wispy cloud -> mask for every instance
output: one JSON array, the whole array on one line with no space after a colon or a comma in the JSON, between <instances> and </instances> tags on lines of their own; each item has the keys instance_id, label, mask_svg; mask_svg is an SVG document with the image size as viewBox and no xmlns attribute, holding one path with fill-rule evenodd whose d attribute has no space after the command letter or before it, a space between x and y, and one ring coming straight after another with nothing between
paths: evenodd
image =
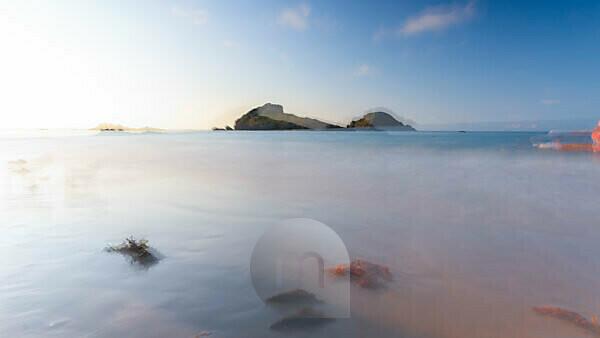
<instances>
[{"instance_id":1,"label":"wispy cloud","mask_svg":"<svg viewBox=\"0 0 600 338\"><path fill-rule=\"evenodd\" d=\"M365 77L374 75L375 71L373 67L368 64L362 64L355 68L354 72L354 76L361 77Z\"/></svg>"},{"instance_id":2,"label":"wispy cloud","mask_svg":"<svg viewBox=\"0 0 600 338\"><path fill-rule=\"evenodd\" d=\"M546 105L556 105L560 104L561 101L557 99L542 99L540 102L541 104Z\"/></svg>"},{"instance_id":3,"label":"wispy cloud","mask_svg":"<svg viewBox=\"0 0 600 338\"><path fill-rule=\"evenodd\" d=\"M453 26L460 24L469 20L474 17L476 10L475 1L471 1L464 5L446 5L431 7L427 8L419 14L413 17L408 18L404 24L398 29L397 33L402 36L410 36L428 32L441 31Z\"/></svg>"},{"instance_id":4,"label":"wispy cloud","mask_svg":"<svg viewBox=\"0 0 600 338\"><path fill-rule=\"evenodd\" d=\"M178 7L171 7L171 13L173 16L190 20L194 25L202 25L208 23L208 14L205 10L199 9L186 9Z\"/></svg>"},{"instance_id":5,"label":"wispy cloud","mask_svg":"<svg viewBox=\"0 0 600 338\"><path fill-rule=\"evenodd\" d=\"M288 27L297 31L302 31L306 30L309 26L309 18L311 11L310 6L306 4L302 4L296 7L283 9L279 15L278 22L280 25Z\"/></svg>"}]
</instances>

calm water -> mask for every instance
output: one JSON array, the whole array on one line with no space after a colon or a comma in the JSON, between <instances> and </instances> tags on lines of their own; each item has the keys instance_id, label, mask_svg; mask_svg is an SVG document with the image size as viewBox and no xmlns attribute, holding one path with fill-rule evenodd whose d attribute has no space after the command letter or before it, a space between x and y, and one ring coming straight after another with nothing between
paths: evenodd
<instances>
[{"instance_id":1,"label":"calm water","mask_svg":"<svg viewBox=\"0 0 600 338\"><path fill-rule=\"evenodd\" d=\"M208 132L155 135L95 135L83 132L58 135L47 132L35 135L4 133L0 140L0 337L190 337L208 330L215 337L343 336L348 337L588 337L585 332L564 322L535 315L530 308L537 305L559 305L589 316L600 311L600 156L591 154L565 154L533 149L530 139L540 134L518 133L240 132ZM395 277L388 287L377 291L351 287L351 319L340 319L319 329L283 334L268 328L281 315L260 301L251 284L249 263L253 247L265 230L289 218L310 218L331 226L343 240L351 256L388 265ZM145 238L165 258L148 268L132 265L122 256L102 251L106 246L132 235Z\"/></svg>"}]
</instances>

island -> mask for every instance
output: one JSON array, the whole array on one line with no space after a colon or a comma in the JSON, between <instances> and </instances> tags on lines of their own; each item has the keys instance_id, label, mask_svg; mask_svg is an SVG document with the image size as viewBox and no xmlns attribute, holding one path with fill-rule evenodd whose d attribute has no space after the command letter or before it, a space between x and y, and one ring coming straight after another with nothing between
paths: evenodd
<instances>
[{"instance_id":1,"label":"island","mask_svg":"<svg viewBox=\"0 0 600 338\"><path fill-rule=\"evenodd\" d=\"M381 130L392 131L416 131L412 126L399 121L390 114L382 111L377 111L366 113L361 117L350 122L345 128L335 124L324 122L314 118L302 117L289 113L285 113L282 104L267 103L259 107L253 108L235 121L234 129L228 126L224 128L216 127L212 128L213 131L241 130L245 131L290 130L371 130L377 131Z\"/></svg>"},{"instance_id":2,"label":"island","mask_svg":"<svg viewBox=\"0 0 600 338\"><path fill-rule=\"evenodd\" d=\"M347 127L353 129L365 129L382 130L405 131L416 131L413 127L407 124L405 124L397 120L391 115L387 113L383 112L371 112L366 114L361 118L357 120L353 120Z\"/></svg>"},{"instance_id":3,"label":"island","mask_svg":"<svg viewBox=\"0 0 600 338\"><path fill-rule=\"evenodd\" d=\"M105 132L118 132L141 133L151 133L155 132L156 133L165 131L163 129L148 127L136 128L132 128L124 126L119 124L109 123L102 123L91 129L90 130Z\"/></svg>"},{"instance_id":4,"label":"island","mask_svg":"<svg viewBox=\"0 0 600 338\"><path fill-rule=\"evenodd\" d=\"M304 129L309 130L322 130L343 128L340 126L328 123L312 118L300 117L293 114L285 113L282 105L267 103L262 106L253 109L248 112L236 120L234 130L300 130Z\"/></svg>"}]
</instances>

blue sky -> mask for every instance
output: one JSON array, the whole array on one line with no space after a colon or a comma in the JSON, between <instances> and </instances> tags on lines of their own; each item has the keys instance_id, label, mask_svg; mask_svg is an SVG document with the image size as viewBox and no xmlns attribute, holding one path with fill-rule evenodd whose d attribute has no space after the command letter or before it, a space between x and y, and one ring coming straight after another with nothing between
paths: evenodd
<instances>
[{"instance_id":1,"label":"blue sky","mask_svg":"<svg viewBox=\"0 0 600 338\"><path fill-rule=\"evenodd\" d=\"M169 128L205 128L232 123L235 118L254 106L269 102L282 103L288 112L344 123L370 108L382 106L423 125L465 122L600 118L600 1L478 1L383 1L377 2L311 1L0 1L0 74L0 91L5 98L0 103L6 127L89 127L102 122Z\"/></svg>"}]
</instances>

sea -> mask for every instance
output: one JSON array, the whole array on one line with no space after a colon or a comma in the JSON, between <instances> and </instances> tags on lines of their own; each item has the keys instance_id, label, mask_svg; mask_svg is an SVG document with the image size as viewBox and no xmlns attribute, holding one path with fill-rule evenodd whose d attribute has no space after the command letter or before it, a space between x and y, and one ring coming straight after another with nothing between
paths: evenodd
<instances>
[{"instance_id":1,"label":"sea","mask_svg":"<svg viewBox=\"0 0 600 338\"><path fill-rule=\"evenodd\" d=\"M145 337L419 337L423 338L590 337L593 333L566 320L538 314L532 307L553 306L576 312L593 322L600 309L600 154L588 153L565 153L533 146L545 133L511 132L251 131L138 133L36 130L0 132L0 337ZM258 294L252 268L253 253L263 236L292 220L318 224L340 240L324 240L323 251L345 249L350 260L360 259L386 268L393 277L373 288L348 280L348 315L320 320L294 318L294 310L275 307ZM146 240L157 260L142 265L134 257L106 250L130 237ZM299 244L303 235L301 231L281 240ZM325 261L325 269L344 262ZM325 288L335 277L327 273Z\"/></svg>"}]
</instances>

